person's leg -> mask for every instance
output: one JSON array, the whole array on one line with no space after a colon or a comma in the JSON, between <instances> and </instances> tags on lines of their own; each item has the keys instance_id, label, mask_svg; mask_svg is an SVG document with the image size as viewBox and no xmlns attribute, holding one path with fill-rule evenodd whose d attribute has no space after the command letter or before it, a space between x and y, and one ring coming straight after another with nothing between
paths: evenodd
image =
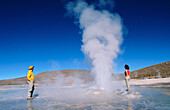
<instances>
[{"instance_id":1,"label":"person's leg","mask_svg":"<svg viewBox=\"0 0 170 110\"><path fill-rule=\"evenodd\" d=\"M30 98L31 94L31 93L28 89L28 94L27 98Z\"/></svg>"},{"instance_id":2,"label":"person's leg","mask_svg":"<svg viewBox=\"0 0 170 110\"><path fill-rule=\"evenodd\" d=\"M127 90L130 91L129 80L129 78L127 77L125 77L126 87L127 85Z\"/></svg>"},{"instance_id":3,"label":"person's leg","mask_svg":"<svg viewBox=\"0 0 170 110\"><path fill-rule=\"evenodd\" d=\"M129 81L130 79L131 78L127 77L127 86L129 92L130 90Z\"/></svg>"},{"instance_id":4,"label":"person's leg","mask_svg":"<svg viewBox=\"0 0 170 110\"><path fill-rule=\"evenodd\" d=\"M31 93L30 97L34 96L33 95L34 89L34 84L33 84Z\"/></svg>"},{"instance_id":5,"label":"person's leg","mask_svg":"<svg viewBox=\"0 0 170 110\"><path fill-rule=\"evenodd\" d=\"M33 82L29 82L28 80L29 85L28 90L28 98L30 98L31 97L31 93L33 85Z\"/></svg>"}]
</instances>

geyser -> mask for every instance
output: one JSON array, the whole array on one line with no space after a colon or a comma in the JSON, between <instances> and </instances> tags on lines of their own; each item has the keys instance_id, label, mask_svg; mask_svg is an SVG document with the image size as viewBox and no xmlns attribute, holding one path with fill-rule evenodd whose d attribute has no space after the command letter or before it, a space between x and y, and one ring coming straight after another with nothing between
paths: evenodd
<instances>
[{"instance_id":1,"label":"geyser","mask_svg":"<svg viewBox=\"0 0 170 110\"><path fill-rule=\"evenodd\" d=\"M120 50L120 46L122 42L122 28L121 17L116 13L111 13L108 11L104 9L102 9L98 7L98 10L94 5L90 5L84 1L80 0L80 1L73 2L69 2L66 7L69 13L73 15L78 22L79 26L82 31L82 40L83 44L82 46L82 50L86 56L87 55L90 58L93 66L92 69L92 73L94 74L95 78L95 83L98 88L106 90L111 90L111 75L113 71L112 67L114 63L114 59L116 58L118 53ZM98 5L96 6L102 6L102 8L107 4L104 0L100 0Z\"/></svg>"}]
</instances>

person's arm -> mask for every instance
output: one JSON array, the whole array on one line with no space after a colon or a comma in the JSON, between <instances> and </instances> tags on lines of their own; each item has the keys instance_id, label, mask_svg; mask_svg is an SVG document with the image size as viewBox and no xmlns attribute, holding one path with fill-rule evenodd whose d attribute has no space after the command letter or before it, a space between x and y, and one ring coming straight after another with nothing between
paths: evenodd
<instances>
[{"instance_id":1,"label":"person's arm","mask_svg":"<svg viewBox=\"0 0 170 110\"><path fill-rule=\"evenodd\" d=\"M125 76L127 76L127 70L125 70Z\"/></svg>"},{"instance_id":2,"label":"person's arm","mask_svg":"<svg viewBox=\"0 0 170 110\"><path fill-rule=\"evenodd\" d=\"M27 80L30 81L30 80L31 75L29 71L27 75Z\"/></svg>"},{"instance_id":3,"label":"person's arm","mask_svg":"<svg viewBox=\"0 0 170 110\"><path fill-rule=\"evenodd\" d=\"M30 80L33 81L34 81L34 76L32 71L31 73Z\"/></svg>"},{"instance_id":4,"label":"person's arm","mask_svg":"<svg viewBox=\"0 0 170 110\"><path fill-rule=\"evenodd\" d=\"M29 71L27 75L27 79L30 81L33 81L33 73Z\"/></svg>"}]
</instances>

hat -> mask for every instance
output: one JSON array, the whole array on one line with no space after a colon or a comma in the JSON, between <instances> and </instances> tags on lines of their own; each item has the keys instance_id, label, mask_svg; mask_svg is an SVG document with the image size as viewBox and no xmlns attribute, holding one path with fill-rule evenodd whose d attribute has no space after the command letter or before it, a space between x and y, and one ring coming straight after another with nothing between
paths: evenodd
<instances>
[{"instance_id":1,"label":"hat","mask_svg":"<svg viewBox=\"0 0 170 110\"><path fill-rule=\"evenodd\" d=\"M35 66L29 66L29 70L32 70L34 67Z\"/></svg>"}]
</instances>

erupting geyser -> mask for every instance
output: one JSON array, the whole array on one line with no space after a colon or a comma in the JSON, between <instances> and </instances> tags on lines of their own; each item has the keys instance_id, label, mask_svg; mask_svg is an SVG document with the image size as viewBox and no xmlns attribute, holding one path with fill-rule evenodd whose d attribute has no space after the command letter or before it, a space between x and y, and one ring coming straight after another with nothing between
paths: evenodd
<instances>
[{"instance_id":1,"label":"erupting geyser","mask_svg":"<svg viewBox=\"0 0 170 110\"><path fill-rule=\"evenodd\" d=\"M95 83L98 88L106 90L111 90L111 79L111 75L113 71L112 67L114 63L113 61L117 56L117 54L120 50L120 45L122 42L122 26L121 19L119 15L115 13L114 14L109 12L109 11L103 9L101 11L100 7L98 7L98 11L95 6L96 5L90 5L84 1L80 0L80 1L68 3L66 8L70 14L74 15L75 19L78 21L80 29L83 31L82 38L83 40L82 51L91 59L93 67L92 68L92 72L95 76ZM109 0L100 0L98 5L97 6L102 6L102 8L106 5L108 5L109 4L105 1L111 1Z\"/></svg>"}]
</instances>

